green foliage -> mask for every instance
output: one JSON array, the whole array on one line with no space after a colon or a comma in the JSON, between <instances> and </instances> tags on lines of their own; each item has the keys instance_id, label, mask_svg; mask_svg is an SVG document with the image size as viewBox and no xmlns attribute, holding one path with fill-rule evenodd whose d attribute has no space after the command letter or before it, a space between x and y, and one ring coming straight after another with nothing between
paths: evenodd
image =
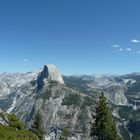
<instances>
[{"instance_id":1,"label":"green foliage","mask_svg":"<svg viewBox=\"0 0 140 140\"><path fill-rule=\"evenodd\" d=\"M85 108L86 106L90 106L94 104L95 104L95 102L94 98L86 96L85 98L84 96L84 100L82 104L81 108Z\"/></svg>"},{"instance_id":2,"label":"green foliage","mask_svg":"<svg viewBox=\"0 0 140 140\"><path fill-rule=\"evenodd\" d=\"M5 114L5 115L2 113L0 113L0 117L4 117L3 118L7 117L9 121L9 125L7 126L8 125L4 125L0 124L0 140L38 140L38 137L31 132L29 132L29 131L25 129L23 122L18 119L15 115L11 114Z\"/></svg>"},{"instance_id":3,"label":"green foliage","mask_svg":"<svg viewBox=\"0 0 140 140\"><path fill-rule=\"evenodd\" d=\"M43 99L45 100L49 100L52 95L51 91L48 89L46 89L46 91L43 95Z\"/></svg>"},{"instance_id":4,"label":"green foliage","mask_svg":"<svg viewBox=\"0 0 140 140\"><path fill-rule=\"evenodd\" d=\"M0 117L3 118L6 116L1 112L0 113Z\"/></svg>"},{"instance_id":5,"label":"green foliage","mask_svg":"<svg viewBox=\"0 0 140 140\"><path fill-rule=\"evenodd\" d=\"M91 135L92 136L97 136L98 140L119 140L120 138L117 133L117 130L116 125L114 121L110 110L109 107L107 100L103 93L102 94L99 98L99 101L96 107L96 114L97 115L93 116L95 120L95 121L92 126Z\"/></svg>"},{"instance_id":6,"label":"green foliage","mask_svg":"<svg viewBox=\"0 0 140 140\"><path fill-rule=\"evenodd\" d=\"M120 106L117 108L119 108L118 112L121 118L124 119L130 119L132 115L133 108L128 106Z\"/></svg>"},{"instance_id":7,"label":"green foliage","mask_svg":"<svg viewBox=\"0 0 140 140\"><path fill-rule=\"evenodd\" d=\"M38 113L36 114L34 119L34 123L32 127L32 132L36 134L39 138L39 140L44 140L44 136L45 132L43 127L43 123L42 116L40 112L36 112Z\"/></svg>"},{"instance_id":8,"label":"green foliage","mask_svg":"<svg viewBox=\"0 0 140 140\"><path fill-rule=\"evenodd\" d=\"M9 126L14 128L20 130L24 129L24 125L22 121L21 121L13 114L8 114Z\"/></svg>"},{"instance_id":9,"label":"green foliage","mask_svg":"<svg viewBox=\"0 0 140 140\"><path fill-rule=\"evenodd\" d=\"M134 110L133 109L132 114L131 120L140 120L140 109L136 109L138 110Z\"/></svg>"},{"instance_id":10,"label":"green foliage","mask_svg":"<svg viewBox=\"0 0 140 140\"><path fill-rule=\"evenodd\" d=\"M125 128L123 127L125 126L119 126L120 133L124 140L131 140L128 130Z\"/></svg>"},{"instance_id":11,"label":"green foliage","mask_svg":"<svg viewBox=\"0 0 140 140\"><path fill-rule=\"evenodd\" d=\"M87 83L91 81L85 81L81 78L79 78L71 76L69 77L63 76L63 78L65 82L66 86L67 86L74 89L83 93L88 93L86 89L88 88Z\"/></svg>"},{"instance_id":12,"label":"green foliage","mask_svg":"<svg viewBox=\"0 0 140 140\"><path fill-rule=\"evenodd\" d=\"M140 109L135 110L134 111L132 107L126 106L119 106L118 108L118 112L121 118L127 120L140 120Z\"/></svg>"},{"instance_id":13,"label":"green foliage","mask_svg":"<svg viewBox=\"0 0 140 140\"><path fill-rule=\"evenodd\" d=\"M60 140L67 140L69 136L70 138L71 136L71 132L69 128L64 128L61 133L61 135L59 139Z\"/></svg>"},{"instance_id":14,"label":"green foliage","mask_svg":"<svg viewBox=\"0 0 140 140\"><path fill-rule=\"evenodd\" d=\"M78 120L79 124L74 127L76 127L76 131L79 131L81 133L88 133L87 128L87 123L84 121L88 118L88 114L87 116L88 112L87 110L84 106L84 108L81 108L81 110L79 114L78 115Z\"/></svg>"},{"instance_id":15,"label":"green foliage","mask_svg":"<svg viewBox=\"0 0 140 140\"><path fill-rule=\"evenodd\" d=\"M70 94L65 97L62 102L62 105L72 106L70 105L79 106L81 102L81 100L80 95L77 93L75 94Z\"/></svg>"},{"instance_id":16,"label":"green foliage","mask_svg":"<svg viewBox=\"0 0 140 140\"><path fill-rule=\"evenodd\" d=\"M15 129L8 126L4 126L0 124L0 140L38 140L38 138L32 133L26 130L15 130Z\"/></svg>"},{"instance_id":17,"label":"green foliage","mask_svg":"<svg viewBox=\"0 0 140 140\"><path fill-rule=\"evenodd\" d=\"M32 80L34 81L30 81L30 84L33 86L35 86L37 82L36 80Z\"/></svg>"}]
</instances>

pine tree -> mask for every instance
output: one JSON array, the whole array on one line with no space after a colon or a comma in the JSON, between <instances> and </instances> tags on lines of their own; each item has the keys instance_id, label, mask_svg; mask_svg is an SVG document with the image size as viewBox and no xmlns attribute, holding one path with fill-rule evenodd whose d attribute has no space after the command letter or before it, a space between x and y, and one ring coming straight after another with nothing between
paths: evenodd
<instances>
[{"instance_id":1,"label":"pine tree","mask_svg":"<svg viewBox=\"0 0 140 140\"><path fill-rule=\"evenodd\" d=\"M32 132L34 133L38 136L39 140L44 140L44 135L45 131L44 133L43 123L42 116L40 112L38 111L36 115L35 114L34 123L32 127Z\"/></svg>"},{"instance_id":2,"label":"pine tree","mask_svg":"<svg viewBox=\"0 0 140 140\"><path fill-rule=\"evenodd\" d=\"M95 121L92 125L91 134L91 136L95 136L99 139L97 140L120 140L120 138L118 134L117 135L117 130L116 125L114 121L110 110L109 107L107 100L108 99L104 96L103 92L99 98L99 101L96 107L95 116L93 114L93 119L94 117Z\"/></svg>"}]
</instances>

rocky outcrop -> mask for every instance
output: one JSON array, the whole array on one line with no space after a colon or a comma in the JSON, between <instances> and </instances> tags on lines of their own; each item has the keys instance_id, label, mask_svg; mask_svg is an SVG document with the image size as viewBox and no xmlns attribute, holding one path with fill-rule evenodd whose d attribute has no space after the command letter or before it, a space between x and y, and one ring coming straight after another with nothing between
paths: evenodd
<instances>
[{"instance_id":1,"label":"rocky outcrop","mask_svg":"<svg viewBox=\"0 0 140 140\"><path fill-rule=\"evenodd\" d=\"M140 75L118 76L69 76L70 77L64 76L64 82L60 73L54 65L50 64L44 66L43 70L36 72L31 72L23 74L19 73L11 74L6 73L0 74L0 107L5 111L14 113L18 116L25 122L27 127L30 128L34 120L34 117L38 110L40 110L42 114L43 118L46 135L46 140L57 140L63 129L68 128L70 131L74 140L90 140L90 124L92 120L91 113L93 113L95 102L99 96L99 93L103 91L108 98L113 111L114 117L118 118L118 124L123 126L125 122L135 114L139 114L140 103L140 90L139 86L140 80ZM2 117L0 121L3 122ZM127 132L126 128L124 128Z\"/></svg>"},{"instance_id":2,"label":"rocky outcrop","mask_svg":"<svg viewBox=\"0 0 140 140\"><path fill-rule=\"evenodd\" d=\"M0 108L0 124L4 125L8 125L8 121L9 122L6 115L4 111Z\"/></svg>"},{"instance_id":3,"label":"rocky outcrop","mask_svg":"<svg viewBox=\"0 0 140 140\"><path fill-rule=\"evenodd\" d=\"M44 69L43 70L39 75L37 81L38 87L38 91L42 89L44 85L45 80L58 82L59 83L64 85L64 82L62 77L60 73L57 69L55 65L51 64L46 64L48 65L44 65Z\"/></svg>"},{"instance_id":4,"label":"rocky outcrop","mask_svg":"<svg viewBox=\"0 0 140 140\"><path fill-rule=\"evenodd\" d=\"M6 83L2 81L0 81L0 97L4 97L3 98L10 94L10 90L7 84L8 83Z\"/></svg>"},{"instance_id":5,"label":"rocky outcrop","mask_svg":"<svg viewBox=\"0 0 140 140\"><path fill-rule=\"evenodd\" d=\"M125 97L124 93L126 92L126 88L124 87L122 87L117 85L113 85L109 87L104 90L106 95L111 103L115 105L120 105L127 106L128 104L127 98Z\"/></svg>"},{"instance_id":6,"label":"rocky outcrop","mask_svg":"<svg viewBox=\"0 0 140 140\"><path fill-rule=\"evenodd\" d=\"M95 104L94 99L90 97L76 91L63 85L58 83L54 83L47 81L44 86L39 92L40 94L39 95L37 91L34 95L31 93L27 96L22 97L22 101L20 98L20 101L13 110L12 112L14 113L22 119L30 129L31 124L32 125L35 114L40 110L42 114L46 135L46 138L52 140L56 140L58 139L60 134L63 129L68 128L69 128L72 135L76 140L85 140L87 137L90 140L90 124L92 119L91 115L91 111L93 107Z\"/></svg>"}]
</instances>

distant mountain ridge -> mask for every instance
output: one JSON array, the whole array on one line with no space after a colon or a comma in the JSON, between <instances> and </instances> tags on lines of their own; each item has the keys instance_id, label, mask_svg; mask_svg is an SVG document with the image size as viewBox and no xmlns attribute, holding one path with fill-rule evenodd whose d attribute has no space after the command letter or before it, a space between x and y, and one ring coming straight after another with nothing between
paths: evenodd
<instances>
[{"instance_id":1,"label":"distant mountain ridge","mask_svg":"<svg viewBox=\"0 0 140 140\"><path fill-rule=\"evenodd\" d=\"M14 113L18 116L25 122L27 127L29 128L33 122L34 116L38 110L41 110L44 119L44 124L46 135L46 140L51 140L58 139L60 135L64 128L69 128L72 134L72 138L76 140L80 140L91 139L90 134L90 122L93 121L91 115L94 111L94 107L97 99L102 91L103 91L109 100L113 114L117 121L119 130L121 135L123 136L124 140L132 140L139 137L136 131L132 131L137 124L139 124L140 116L140 73L135 73L124 75L82 75L62 76L55 66L51 64L45 65L43 69L38 71L25 73L4 73L0 74L0 107L7 112L10 113L10 112Z\"/></svg>"}]
</instances>

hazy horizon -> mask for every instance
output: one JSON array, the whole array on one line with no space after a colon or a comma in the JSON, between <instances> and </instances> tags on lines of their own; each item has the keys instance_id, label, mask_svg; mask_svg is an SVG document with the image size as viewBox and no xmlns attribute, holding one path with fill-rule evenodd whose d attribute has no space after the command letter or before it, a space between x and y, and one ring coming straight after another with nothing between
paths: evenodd
<instances>
[{"instance_id":1,"label":"hazy horizon","mask_svg":"<svg viewBox=\"0 0 140 140\"><path fill-rule=\"evenodd\" d=\"M86 75L84 76L88 75L86 76L91 75L95 76L94 75L96 76L107 75L114 76L125 75L129 74L140 73L140 71L128 73L79 73L81 72L75 73L61 73L63 72L59 69L60 68L56 66L57 70L64 76L77 76ZM14 74L15 73L19 73L24 74L32 72L41 72L43 69L43 67L38 68L40 67L27 71L22 72L24 71L6 71L0 72L0 74L8 73L7 74L9 73Z\"/></svg>"}]
</instances>

